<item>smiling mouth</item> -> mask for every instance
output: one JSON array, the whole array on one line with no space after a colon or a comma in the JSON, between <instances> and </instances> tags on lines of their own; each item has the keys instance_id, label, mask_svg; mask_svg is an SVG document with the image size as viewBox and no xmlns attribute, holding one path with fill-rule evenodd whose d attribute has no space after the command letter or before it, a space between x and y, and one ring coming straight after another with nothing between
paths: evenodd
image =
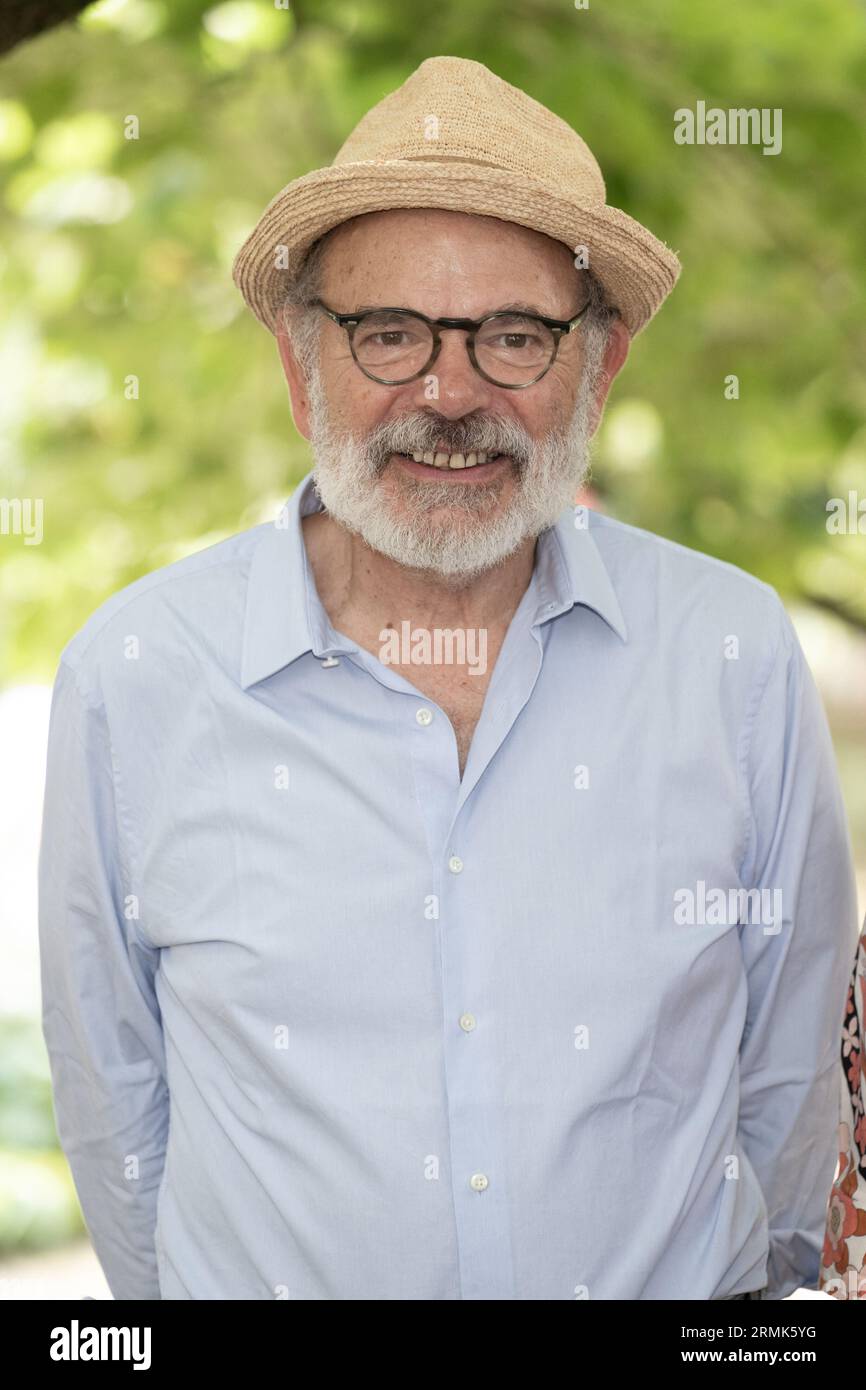
<instances>
[{"instance_id":1,"label":"smiling mouth","mask_svg":"<svg viewBox=\"0 0 866 1390\"><path fill-rule=\"evenodd\" d=\"M504 460L507 456L491 452L483 451L452 452L441 450L433 451L416 451L410 454L395 454L393 457L412 462L445 472L471 469Z\"/></svg>"}]
</instances>

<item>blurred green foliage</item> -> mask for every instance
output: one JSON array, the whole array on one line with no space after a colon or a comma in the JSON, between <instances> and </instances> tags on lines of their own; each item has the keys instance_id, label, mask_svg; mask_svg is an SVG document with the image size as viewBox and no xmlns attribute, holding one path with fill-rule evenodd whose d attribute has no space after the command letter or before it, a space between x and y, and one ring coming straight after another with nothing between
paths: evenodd
<instances>
[{"instance_id":1,"label":"blurred green foliage","mask_svg":"<svg viewBox=\"0 0 866 1390\"><path fill-rule=\"evenodd\" d=\"M56 1142L50 1079L45 1068L45 1048L39 1020L0 1017L0 1148L23 1146L29 1148L52 1148Z\"/></svg>"},{"instance_id":2,"label":"blurred green foliage","mask_svg":"<svg viewBox=\"0 0 866 1390\"><path fill-rule=\"evenodd\" d=\"M2 535L0 679L51 678L60 647L105 596L149 569L272 514L308 466L306 448L293 429L274 341L246 310L230 278L231 257L271 196L292 178L328 162L361 114L433 52L475 57L558 112L588 140L606 175L609 201L642 220L680 254L685 270L674 295L641 337L614 388L598 443L594 483L607 509L627 520L740 564L792 596L819 602L866 627L866 536L827 534L826 500L866 489L866 307L864 137L866 38L862 5L846 0L737 0L696 6L692 0L592 3L586 11L554 0L487 0L419 6L392 0L296 0L289 11L267 0L238 0L209 7L195 0L107 0L0 61L0 295L5 306L0 331L0 493L44 499L44 541L38 546ZM702 100L717 106L782 108L783 149L769 158L756 146L683 146L673 143L674 110ZM739 377L739 400L724 398L728 374ZM139 399L125 398L131 376L139 378ZM130 115L138 119L138 139L126 139Z\"/></svg>"},{"instance_id":3,"label":"blurred green foliage","mask_svg":"<svg viewBox=\"0 0 866 1390\"><path fill-rule=\"evenodd\" d=\"M71 1174L57 1143L50 1082L39 1019L0 1018L0 1252L46 1247L83 1232L84 1226Z\"/></svg>"}]
</instances>

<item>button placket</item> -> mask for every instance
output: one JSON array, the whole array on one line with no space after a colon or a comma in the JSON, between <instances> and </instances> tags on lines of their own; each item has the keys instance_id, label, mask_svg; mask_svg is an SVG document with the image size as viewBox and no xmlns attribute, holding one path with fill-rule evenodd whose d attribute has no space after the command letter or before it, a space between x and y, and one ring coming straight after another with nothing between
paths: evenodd
<instances>
[{"instance_id":1,"label":"button placket","mask_svg":"<svg viewBox=\"0 0 866 1390\"><path fill-rule=\"evenodd\" d=\"M451 831L467 858L455 852L453 844L446 850L438 926L442 957L443 1003L447 1024L444 1043L445 1087L449 1117L450 1163L463 1300L511 1299L515 1294L509 1203L505 1178L505 1146L496 1029L485 1027L481 998L491 986L483 964L486 957L485 937L491 926L484 919L484 885L472 871L471 845L463 846L460 816ZM465 1004L478 998L481 1021Z\"/></svg>"},{"instance_id":2,"label":"button placket","mask_svg":"<svg viewBox=\"0 0 866 1390\"><path fill-rule=\"evenodd\" d=\"M417 693L405 710L419 813L425 822L434 881L425 889L435 897L436 911L424 924L437 938L441 964L442 993L440 1001L444 1016L444 1090L450 1140L448 1162L456 1229L462 1299L514 1298L515 1283L505 1165L504 1123L498 1081L495 1031L484 1027L466 1003L478 1001L480 1017L488 983L479 971L479 942L473 943L473 920L480 911L479 927L484 932L490 929L483 921L483 885L471 871L471 846L463 846L460 817L461 787L453 728L438 706L421 702Z\"/></svg>"}]
</instances>

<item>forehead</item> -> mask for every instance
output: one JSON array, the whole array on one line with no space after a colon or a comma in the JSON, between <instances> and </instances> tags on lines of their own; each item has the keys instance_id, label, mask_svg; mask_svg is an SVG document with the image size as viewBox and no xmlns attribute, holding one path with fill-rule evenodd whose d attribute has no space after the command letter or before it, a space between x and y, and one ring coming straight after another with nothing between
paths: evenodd
<instances>
[{"instance_id":1,"label":"forehead","mask_svg":"<svg viewBox=\"0 0 866 1390\"><path fill-rule=\"evenodd\" d=\"M437 209L395 209L358 216L334 229L328 239L322 262L322 291L327 302L356 307L362 303L405 304L436 316L454 313L482 313L498 304L517 301L535 302L552 314L572 313L580 281L570 248L529 228L495 218Z\"/></svg>"}]
</instances>

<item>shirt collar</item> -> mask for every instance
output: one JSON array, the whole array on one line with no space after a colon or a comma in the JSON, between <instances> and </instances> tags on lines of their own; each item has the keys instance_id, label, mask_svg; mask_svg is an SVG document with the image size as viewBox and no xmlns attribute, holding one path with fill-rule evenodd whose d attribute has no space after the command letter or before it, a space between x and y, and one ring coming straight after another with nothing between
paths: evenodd
<instances>
[{"instance_id":1,"label":"shirt collar","mask_svg":"<svg viewBox=\"0 0 866 1390\"><path fill-rule=\"evenodd\" d=\"M534 578L538 588L539 602L534 622L540 623L556 617L577 605L591 609L601 617L623 642L628 642L627 626L610 575L592 533L592 512L586 506L576 506L562 514L554 526L541 534L537 545Z\"/></svg>"},{"instance_id":2,"label":"shirt collar","mask_svg":"<svg viewBox=\"0 0 866 1390\"><path fill-rule=\"evenodd\" d=\"M251 559L247 590L241 663L241 685L244 690L308 652L323 658L336 652L358 650L335 632L319 599L303 542L302 518L323 508L311 471L280 510L275 522L266 524ZM544 623L580 604L597 613L624 641L628 641L625 621L611 580L591 532L589 509L578 507L564 513L555 525L539 537L533 581L539 598L532 625Z\"/></svg>"},{"instance_id":3,"label":"shirt collar","mask_svg":"<svg viewBox=\"0 0 866 1390\"><path fill-rule=\"evenodd\" d=\"M245 689L272 674L308 651L322 658L337 650L350 649L336 634L318 597L304 544L302 522L305 516L323 508L311 473L305 477L282 507L274 522L265 524L262 536L252 555L248 579L241 665L241 687Z\"/></svg>"}]
</instances>

